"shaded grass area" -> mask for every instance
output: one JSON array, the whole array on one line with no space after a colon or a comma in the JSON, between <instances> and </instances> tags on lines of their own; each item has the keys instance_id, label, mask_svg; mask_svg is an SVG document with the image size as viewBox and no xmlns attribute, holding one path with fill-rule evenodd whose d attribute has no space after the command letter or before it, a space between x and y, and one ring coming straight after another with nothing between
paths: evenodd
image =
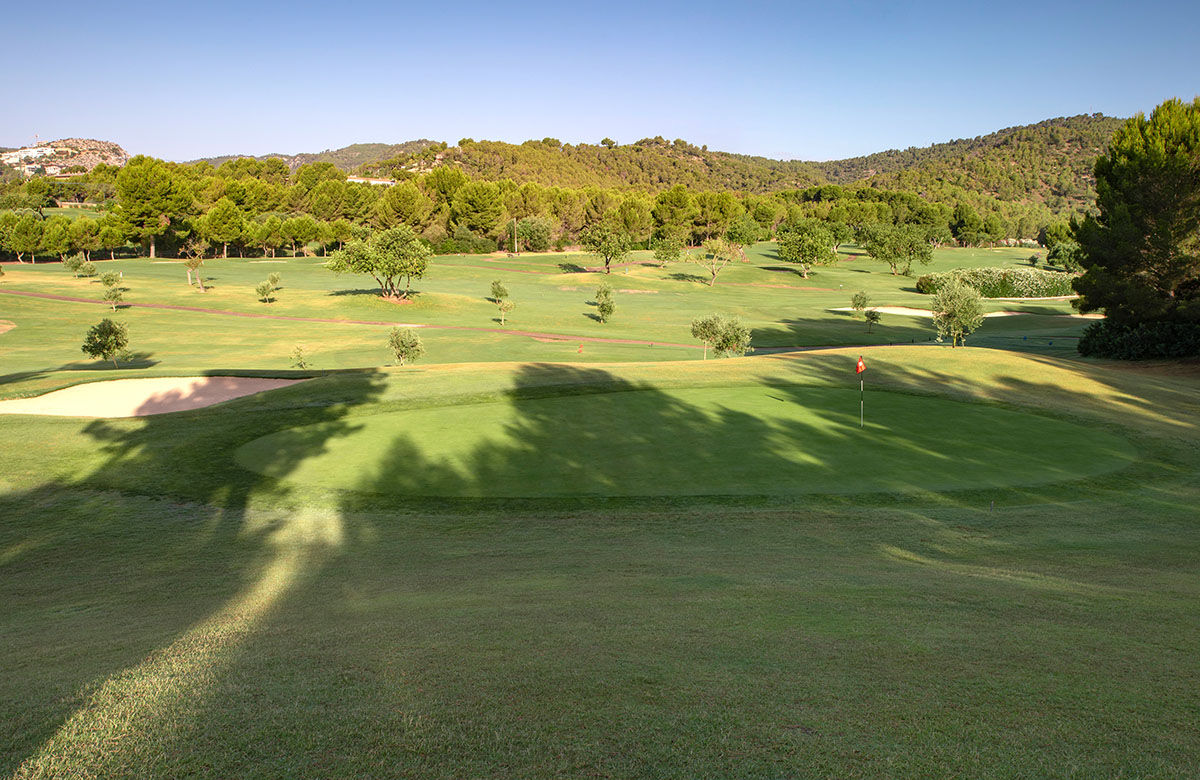
<instances>
[{"instance_id":1,"label":"shaded grass area","mask_svg":"<svg viewBox=\"0 0 1200 780\"><path fill-rule=\"evenodd\" d=\"M456 404L376 414L335 439L305 425L243 444L235 453L236 463L252 470L307 485L400 495L460 497L743 495L779 495L963 489L1063 481L1122 468L1135 458L1134 450L1116 436L1059 421L980 405L887 392L870 393L870 423L859 428L859 393L851 389L762 386L664 390L623 382L605 392L553 397L524 397L518 392L501 402ZM514 377L517 388L542 385L541 374L562 374L561 368L531 366ZM295 442L324 437L324 452L314 457Z\"/></svg>"},{"instance_id":2,"label":"shaded grass area","mask_svg":"<svg viewBox=\"0 0 1200 780\"><path fill-rule=\"evenodd\" d=\"M417 499L279 480L236 466L229 453L262 437L300 431L290 446L298 462L330 456L340 441L404 411L509 400L516 430L552 435L564 422L541 404L590 394L601 403L622 386L662 396L628 420L627 433L697 434L712 424L712 402L735 390L761 398L781 387L846 388L858 350L720 361L612 366L447 366L336 375L203 411L135 420L0 418L0 442L9 453L0 498L0 687L0 771L21 776L643 776L836 777L1189 776L1200 757L1196 727L1200 537L1195 522L1198 397L1194 374L1138 371L990 350L899 347L865 351L872 387L917 400L958 399L1035 412L1049 431L1064 423L1117 431L1137 448L1138 461L1116 473L1049 483L938 492L916 481L895 492L821 497L679 496L525 500ZM569 448L542 450L605 476L666 460L681 475L708 456L682 445L622 451L619 470L574 414ZM427 444L361 480L428 478L435 462ZM522 434L489 453L515 479L539 479ZM842 468L848 481L878 465L866 457ZM753 461L769 474L787 454L768 451Z\"/></svg>"}]
</instances>

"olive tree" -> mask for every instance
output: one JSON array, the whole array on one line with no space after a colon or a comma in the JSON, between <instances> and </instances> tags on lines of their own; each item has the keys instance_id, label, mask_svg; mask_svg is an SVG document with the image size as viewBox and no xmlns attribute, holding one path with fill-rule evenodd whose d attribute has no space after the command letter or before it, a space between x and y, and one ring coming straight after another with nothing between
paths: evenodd
<instances>
[{"instance_id":1,"label":"olive tree","mask_svg":"<svg viewBox=\"0 0 1200 780\"><path fill-rule=\"evenodd\" d=\"M379 286L383 297L390 299L407 299L411 291L411 281L422 277L426 271L433 252L426 243L415 235L408 225L399 226L375 233L366 240L357 240L347 243L345 248L334 253L325 266L336 273L359 273L371 276ZM399 289L403 279L403 292Z\"/></svg>"},{"instance_id":2,"label":"olive tree","mask_svg":"<svg viewBox=\"0 0 1200 780\"><path fill-rule=\"evenodd\" d=\"M595 304L597 311L597 319L603 324L607 322L615 310L615 303L613 299L613 290L607 283L603 283L597 289L595 293Z\"/></svg>"},{"instance_id":3,"label":"olive tree","mask_svg":"<svg viewBox=\"0 0 1200 780\"><path fill-rule=\"evenodd\" d=\"M703 343L705 360L710 346L717 357L740 356L751 350L751 330L736 317L726 317L717 313L693 320L691 330L692 336Z\"/></svg>"},{"instance_id":4,"label":"olive tree","mask_svg":"<svg viewBox=\"0 0 1200 780\"><path fill-rule=\"evenodd\" d=\"M105 318L90 328L85 337L82 347L82 351L89 356L94 358L113 361L113 366L117 368L117 358L126 350L128 343L128 330L124 324L115 322L109 318Z\"/></svg>"},{"instance_id":5,"label":"olive tree","mask_svg":"<svg viewBox=\"0 0 1200 780\"><path fill-rule=\"evenodd\" d=\"M740 247L727 239L715 238L704 241L700 250L691 255L691 261L705 268L709 275L708 286L713 286L719 273L730 263L739 258L741 254Z\"/></svg>"},{"instance_id":6,"label":"olive tree","mask_svg":"<svg viewBox=\"0 0 1200 780\"><path fill-rule=\"evenodd\" d=\"M603 222L587 228L580 235L580 243L588 253L601 258L604 263L604 270L606 274L611 273L611 263L618 261L625 257L630 251L631 240L627 233L622 229Z\"/></svg>"},{"instance_id":7,"label":"olive tree","mask_svg":"<svg viewBox=\"0 0 1200 780\"><path fill-rule=\"evenodd\" d=\"M422 341L416 331L411 328L393 328L389 334L388 345L401 366L422 356L425 352Z\"/></svg>"},{"instance_id":8,"label":"olive tree","mask_svg":"<svg viewBox=\"0 0 1200 780\"><path fill-rule=\"evenodd\" d=\"M953 347L962 343L965 337L980 327L983 317L980 293L974 288L956 279L952 279L940 287L932 299L933 320L939 339L950 337Z\"/></svg>"}]
</instances>

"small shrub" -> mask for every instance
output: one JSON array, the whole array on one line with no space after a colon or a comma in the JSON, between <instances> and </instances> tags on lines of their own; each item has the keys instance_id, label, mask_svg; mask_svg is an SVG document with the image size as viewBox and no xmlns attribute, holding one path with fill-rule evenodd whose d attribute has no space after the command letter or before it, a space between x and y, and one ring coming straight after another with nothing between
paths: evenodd
<instances>
[{"instance_id":1,"label":"small shrub","mask_svg":"<svg viewBox=\"0 0 1200 780\"><path fill-rule=\"evenodd\" d=\"M121 280L121 276L116 272L110 272L106 272L100 275L100 281L105 287L112 288L119 284Z\"/></svg>"},{"instance_id":2,"label":"small shrub","mask_svg":"<svg viewBox=\"0 0 1200 780\"><path fill-rule=\"evenodd\" d=\"M275 289L269 280L260 283L255 287L255 292L259 300L264 303L269 303L273 300L272 295Z\"/></svg>"},{"instance_id":3,"label":"small shrub","mask_svg":"<svg viewBox=\"0 0 1200 780\"><path fill-rule=\"evenodd\" d=\"M741 356L753 351L751 345L751 330L736 317L726 317L717 313L693 320L691 331L693 337L701 341L704 346L704 356L706 360L708 350L711 346L716 357Z\"/></svg>"},{"instance_id":4,"label":"small shrub","mask_svg":"<svg viewBox=\"0 0 1200 780\"><path fill-rule=\"evenodd\" d=\"M870 297L866 291L859 291L852 296L851 305L852 309L858 314L862 314L869 305L870 301Z\"/></svg>"},{"instance_id":5,"label":"small shrub","mask_svg":"<svg viewBox=\"0 0 1200 780\"><path fill-rule=\"evenodd\" d=\"M115 286L108 286L103 295L103 300L109 303L115 313L118 304L123 301L123 293L122 289Z\"/></svg>"},{"instance_id":6,"label":"small shrub","mask_svg":"<svg viewBox=\"0 0 1200 780\"><path fill-rule=\"evenodd\" d=\"M97 269L93 262L85 261L79 266L78 273L80 276L87 277L92 277L97 275Z\"/></svg>"},{"instance_id":7,"label":"small shrub","mask_svg":"<svg viewBox=\"0 0 1200 780\"><path fill-rule=\"evenodd\" d=\"M389 347L395 355L398 362L402 367L407 362L416 360L423 355L425 351L421 339L415 330L410 328L393 328L389 335L388 343Z\"/></svg>"},{"instance_id":8,"label":"small shrub","mask_svg":"<svg viewBox=\"0 0 1200 780\"><path fill-rule=\"evenodd\" d=\"M1071 274L1032 268L1015 268L989 267L985 268L960 268L947 272L926 274L918 278L916 287L920 293L935 294L951 280L963 283L975 289L985 298L1030 298L1074 295L1072 284L1075 276Z\"/></svg>"},{"instance_id":9,"label":"small shrub","mask_svg":"<svg viewBox=\"0 0 1200 780\"><path fill-rule=\"evenodd\" d=\"M77 253L66 258L63 262L64 267L72 272L74 276L78 276L80 268L87 261L83 253Z\"/></svg>"},{"instance_id":10,"label":"small shrub","mask_svg":"<svg viewBox=\"0 0 1200 780\"><path fill-rule=\"evenodd\" d=\"M597 313L597 317L602 324L607 323L615 310L615 305L612 294L612 289L607 283L603 283L597 289L595 295L595 302Z\"/></svg>"},{"instance_id":11,"label":"small shrub","mask_svg":"<svg viewBox=\"0 0 1200 780\"><path fill-rule=\"evenodd\" d=\"M294 349L291 356L292 363L292 367L303 370L310 367L310 363L302 345L297 344Z\"/></svg>"},{"instance_id":12,"label":"small shrub","mask_svg":"<svg viewBox=\"0 0 1200 780\"><path fill-rule=\"evenodd\" d=\"M272 286L272 290L278 290L281 279L280 273L274 272L269 274L266 281Z\"/></svg>"},{"instance_id":13,"label":"small shrub","mask_svg":"<svg viewBox=\"0 0 1200 780\"><path fill-rule=\"evenodd\" d=\"M877 310L872 309L865 312L864 316L867 323L867 328L868 332L872 332L873 327L881 322L881 315Z\"/></svg>"},{"instance_id":14,"label":"small shrub","mask_svg":"<svg viewBox=\"0 0 1200 780\"><path fill-rule=\"evenodd\" d=\"M501 280L493 280L491 284L491 297L494 302L498 303L509 296L509 292Z\"/></svg>"}]
</instances>

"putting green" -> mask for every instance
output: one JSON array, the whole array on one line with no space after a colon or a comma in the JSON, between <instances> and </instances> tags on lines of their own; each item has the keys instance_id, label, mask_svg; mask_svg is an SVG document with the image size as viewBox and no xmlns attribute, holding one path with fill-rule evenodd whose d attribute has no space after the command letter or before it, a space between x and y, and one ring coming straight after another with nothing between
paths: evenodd
<instances>
[{"instance_id":1,"label":"putting green","mask_svg":"<svg viewBox=\"0 0 1200 780\"><path fill-rule=\"evenodd\" d=\"M991 406L885 392L866 394L866 428L859 429L859 397L856 391L806 387L741 386L671 390L645 389L424 408L353 416L334 431L312 426L286 430L251 441L236 450L240 466L276 478L333 489L413 496L510 497L590 495L637 496L728 494L793 494L966 489L1039 484L1073 479L1119 469L1137 457L1132 445L1118 436L1056 419Z\"/></svg>"}]
</instances>

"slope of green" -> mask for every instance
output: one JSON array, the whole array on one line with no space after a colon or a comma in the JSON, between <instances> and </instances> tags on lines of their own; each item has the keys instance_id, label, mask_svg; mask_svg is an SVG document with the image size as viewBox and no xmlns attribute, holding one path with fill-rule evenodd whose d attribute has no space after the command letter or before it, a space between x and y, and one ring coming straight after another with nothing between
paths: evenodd
<instances>
[{"instance_id":1,"label":"slope of green","mask_svg":"<svg viewBox=\"0 0 1200 780\"><path fill-rule=\"evenodd\" d=\"M1111 434L1044 418L984 406L891 393L870 393L870 423L859 428L859 394L853 390L778 386L665 390L634 387L618 392L454 404L376 415L343 436L327 437L307 426L253 440L235 451L236 463L270 476L332 489L367 489L395 495L499 497L606 495L629 496L728 494L779 495L961 489L1056 482L1128 466L1135 452ZM321 455L298 460L307 449L296 443L326 437ZM672 449L690 454L685 461L657 456ZM599 479L593 462L606 464ZM1028 444L1033 438L1041 444L1031 453Z\"/></svg>"},{"instance_id":2,"label":"slope of green","mask_svg":"<svg viewBox=\"0 0 1200 780\"><path fill-rule=\"evenodd\" d=\"M0 476L0 771L14 776L417 777L689 776L694 777L1189 776L1200 759L1195 675L1200 643L1200 537L1195 520L1198 406L1194 372L1161 373L990 350L865 349L873 388L902 402L930 403L931 420L959 407L987 427L1008 417L1028 428L1028 465L1010 453L973 488L935 493L922 473L902 493L804 497L413 500L380 489L395 480L438 478L438 450L415 446L403 425L379 449L396 456L385 471L363 473L354 492L274 478L238 466L230 454L264 437L295 431L291 457L304 463L400 414L468 398L508 397L512 412L489 460L498 474L535 481L536 444L555 440L563 420L541 404L558 397L609 404L622 386L662 398L630 415L625 437L656 429L702 439L710 426L754 426L738 405L827 403L852 388L854 351L707 362L601 366L507 364L444 366L331 376L198 412L130 420L0 417L7 466ZM736 468L742 453L677 446L616 452L588 434L589 420L612 406L572 418L571 450L547 448L546 474L572 456L591 485L653 468L710 480L720 459ZM1014 487L1005 472L1055 460L1055 447L1096 443L1085 427L1128 439L1139 457L1120 472L1080 479L1081 454L1049 467L1068 480ZM960 447L937 471L983 474L990 438L981 435L977 464ZM870 476L878 461L861 449L860 460L819 452L849 480ZM762 485L796 456L773 446L754 456Z\"/></svg>"}]
</instances>

